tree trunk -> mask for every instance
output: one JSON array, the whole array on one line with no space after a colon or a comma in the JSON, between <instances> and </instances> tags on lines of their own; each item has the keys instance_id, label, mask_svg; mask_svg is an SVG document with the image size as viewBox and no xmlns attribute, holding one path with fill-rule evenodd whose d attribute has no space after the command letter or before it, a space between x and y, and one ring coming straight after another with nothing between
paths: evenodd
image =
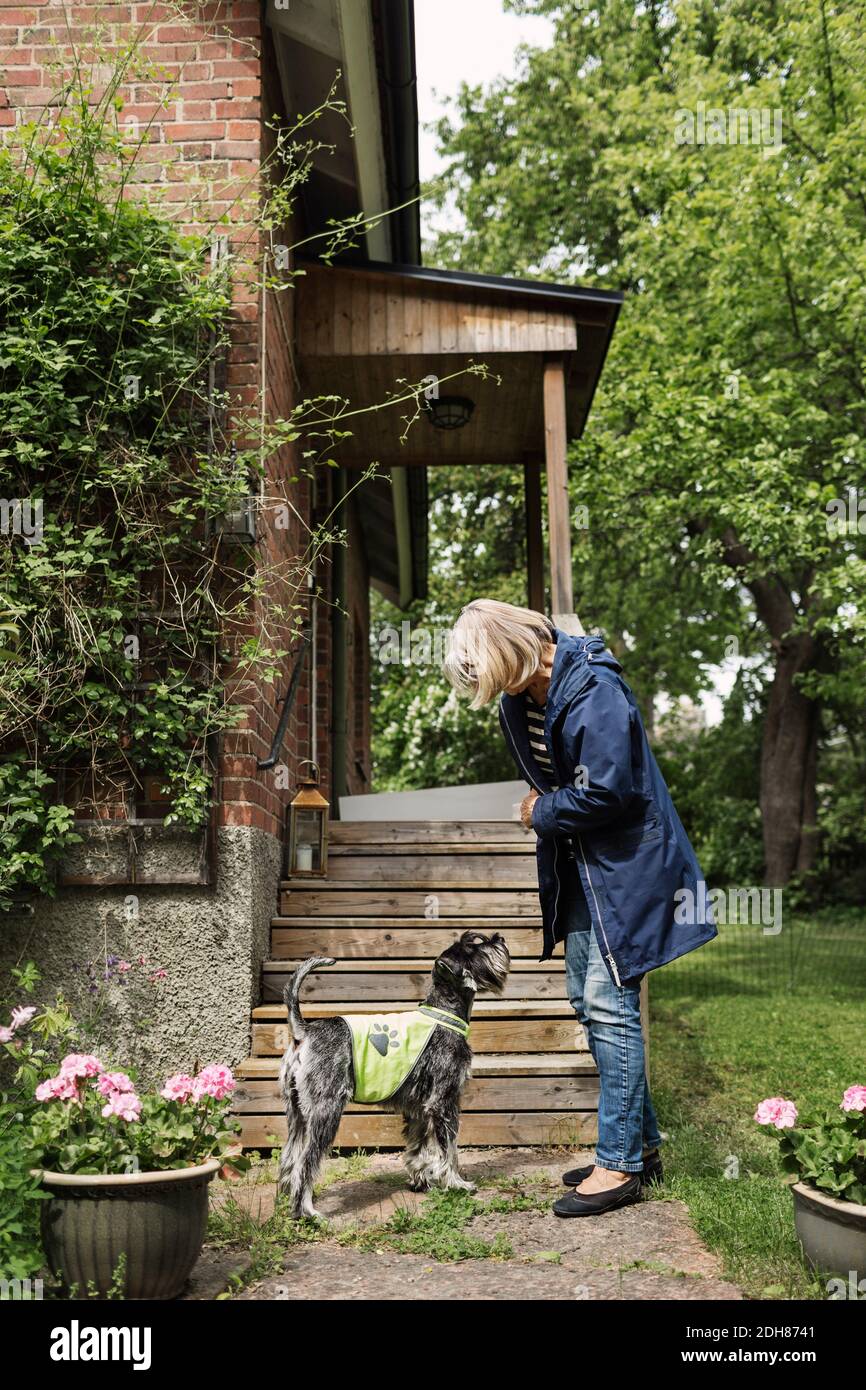
<instances>
[{"instance_id":1,"label":"tree trunk","mask_svg":"<svg viewBox=\"0 0 866 1390\"><path fill-rule=\"evenodd\" d=\"M814 659L814 642L807 636L789 638L778 644L778 658L767 711L762 743L760 800L765 858L765 885L773 887L785 886L795 872L807 872L814 867L817 845L815 821L817 800L816 775L819 706L815 701L804 696L794 683L795 677L810 668Z\"/></svg>"},{"instance_id":2,"label":"tree trunk","mask_svg":"<svg viewBox=\"0 0 866 1390\"><path fill-rule=\"evenodd\" d=\"M809 631L798 630L798 611L790 590L778 575L763 573L757 559L732 528L726 528L722 535L723 556L753 595L759 617L765 625L777 660L768 705L762 743L760 788L765 884L769 887L784 887L795 872L806 873L815 866L817 847L817 790L816 783L819 703L804 696L794 681L817 666L822 656L820 645ZM808 608L811 576L806 573L798 586L803 602ZM708 522L690 523L692 532L706 531Z\"/></svg>"}]
</instances>

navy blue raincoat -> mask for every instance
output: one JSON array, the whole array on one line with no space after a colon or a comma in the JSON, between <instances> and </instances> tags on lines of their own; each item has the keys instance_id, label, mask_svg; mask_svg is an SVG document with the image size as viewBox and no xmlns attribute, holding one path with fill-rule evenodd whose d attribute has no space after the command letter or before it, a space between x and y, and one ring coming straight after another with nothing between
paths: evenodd
<instances>
[{"instance_id":1,"label":"navy blue raincoat","mask_svg":"<svg viewBox=\"0 0 866 1390\"><path fill-rule=\"evenodd\" d=\"M563 907L570 875L578 872L598 944L615 985L628 984L717 936L698 863L650 747L638 708L616 660L599 637L574 637L554 628L556 648L546 705L545 735L552 754L557 789L533 757L528 739L522 696L501 695L499 721L520 775L541 794L533 807L532 824L537 836L537 863L543 932L542 960L549 959L564 933Z\"/></svg>"}]
</instances>

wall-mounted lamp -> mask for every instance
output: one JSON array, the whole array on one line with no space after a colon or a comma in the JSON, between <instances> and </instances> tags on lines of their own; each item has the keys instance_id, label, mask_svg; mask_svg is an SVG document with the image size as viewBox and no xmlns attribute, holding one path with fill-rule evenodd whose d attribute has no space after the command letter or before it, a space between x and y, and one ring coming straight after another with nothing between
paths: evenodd
<instances>
[{"instance_id":1,"label":"wall-mounted lamp","mask_svg":"<svg viewBox=\"0 0 866 1390\"><path fill-rule=\"evenodd\" d=\"M434 428L445 430L454 430L462 428L469 422L475 407L474 402L467 397L443 395L427 400L424 407Z\"/></svg>"}]
</instances>

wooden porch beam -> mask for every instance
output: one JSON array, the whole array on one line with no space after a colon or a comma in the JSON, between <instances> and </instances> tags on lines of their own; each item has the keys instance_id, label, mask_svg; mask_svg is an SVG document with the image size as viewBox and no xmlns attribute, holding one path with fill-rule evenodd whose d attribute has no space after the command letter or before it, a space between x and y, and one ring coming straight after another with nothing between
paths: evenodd
<instances>
[{"instance_id":1,"label":"wooden porch beam","mask_svg":"<svg viewBox=\"0 0 866 1390\"><path fill-rule=\"evenodd\" d=\"M570 513L567 472L567 442L565 365L562 357L552 357L545 361L543 369L543 387L550 563L551 612L554 617L573 614L573 592L571 558Z\"/></svg>"},{"instance_id":2,"label":"wooden porch beam","mask_svg":"<svg viewBox=\"0 0 866 1390\"><path fill-rule=\"evenodd\" d=\"M527 589L527 602L531 609L544 613L544 567L540 462L536 459L525 459L524 464L524 491L526 531Z\"/></svg>"}]
</instances>

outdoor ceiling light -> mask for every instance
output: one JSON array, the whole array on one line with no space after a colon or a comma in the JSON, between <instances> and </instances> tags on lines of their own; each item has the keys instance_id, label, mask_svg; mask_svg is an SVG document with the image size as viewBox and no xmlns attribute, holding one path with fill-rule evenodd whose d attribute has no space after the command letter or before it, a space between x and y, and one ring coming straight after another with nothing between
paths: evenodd
<instances>
[{"instance_id":1,"label":"outdoor ceiling light","mask_svg":"<svg viewBox=\"0 0 866 1390\"><path fill-rule=\"evenodd\" d=\"M443 395L425 401L425 407L431 423L435 428L443 430L454 430L462 428L469 422L475 407L474 402L467 397Z\"/></svg>"}]
</instances>

